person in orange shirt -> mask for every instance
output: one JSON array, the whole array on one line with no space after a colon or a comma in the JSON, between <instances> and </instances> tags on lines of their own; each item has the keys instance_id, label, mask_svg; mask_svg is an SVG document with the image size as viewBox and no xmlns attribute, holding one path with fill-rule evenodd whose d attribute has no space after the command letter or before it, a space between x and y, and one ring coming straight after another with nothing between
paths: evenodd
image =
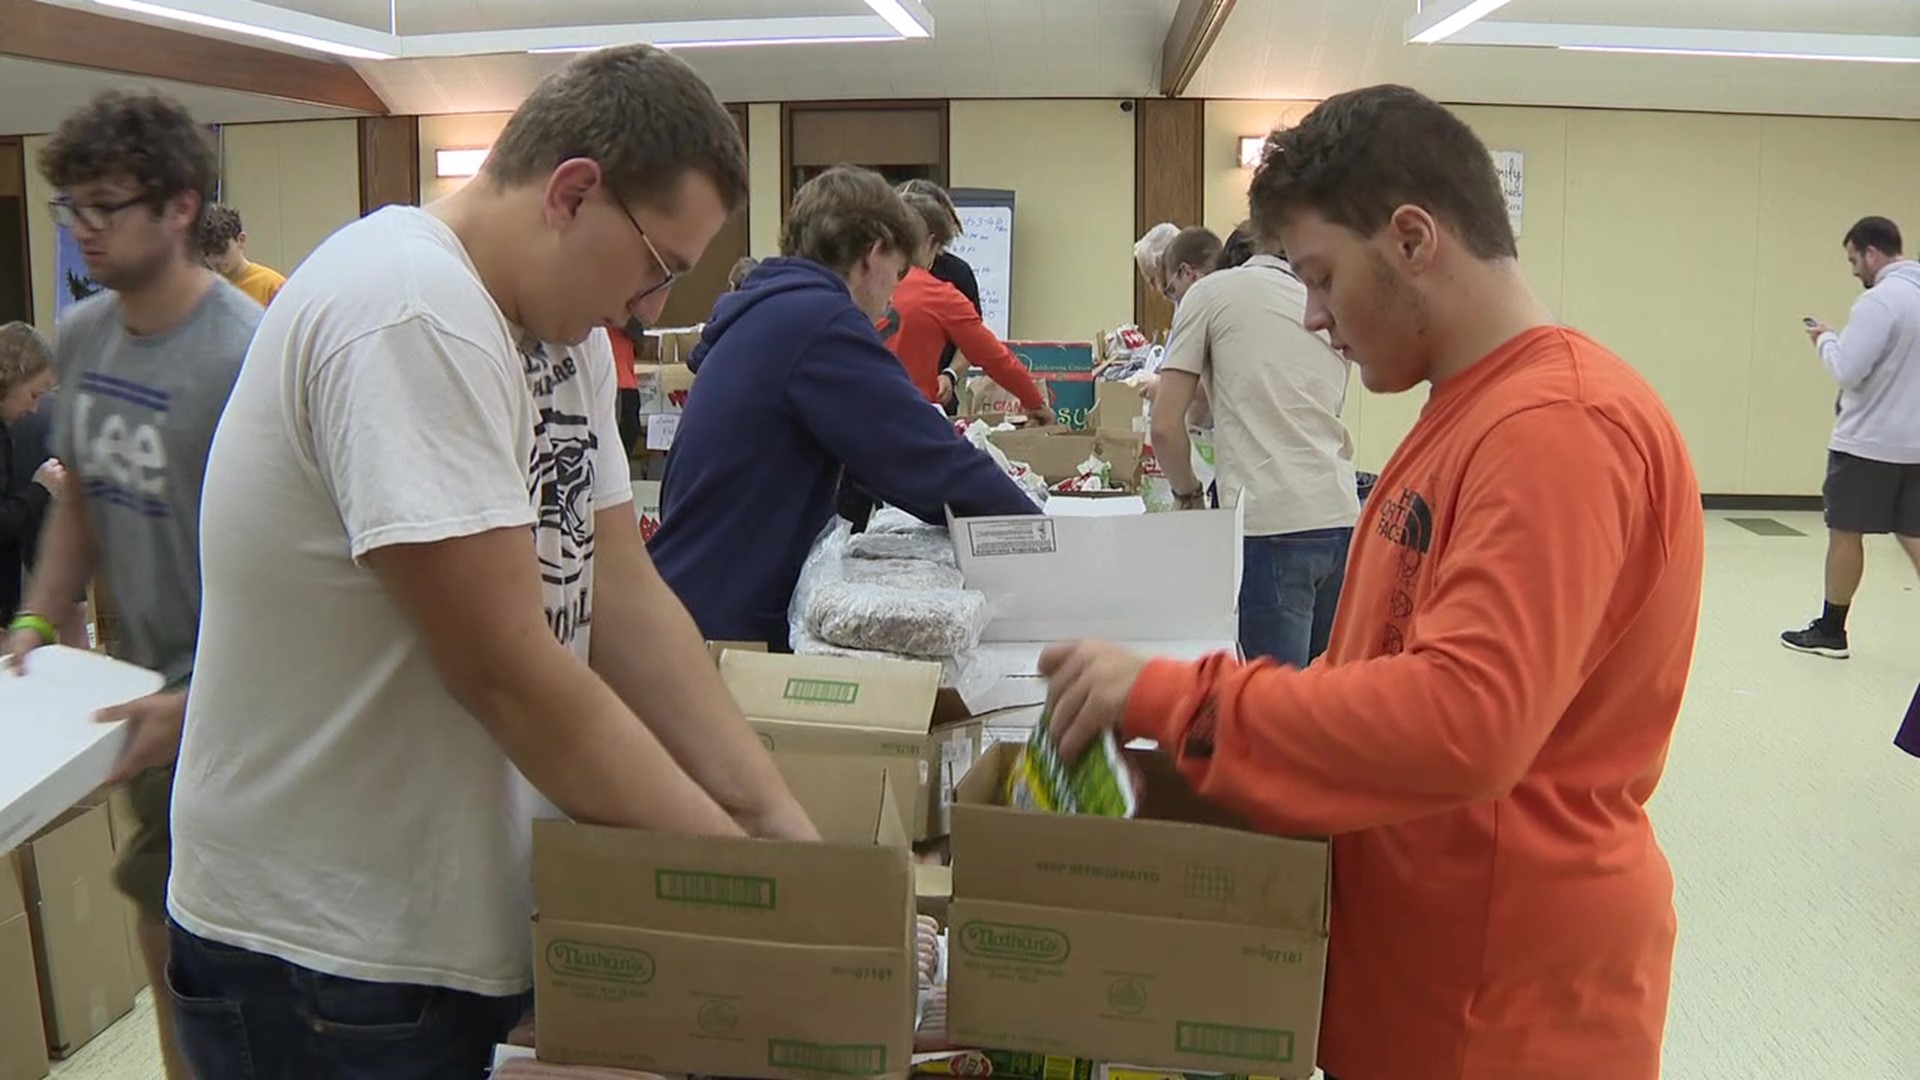
<instances>
[{"instance_id":1,"label":"person in orange shirt","mask_svg":"<svg viewBox=\"0 0 1920 1080\"><path fill-rule=\"evenodd\" d=\"M953 216L936 198L912 191L901 197L925 223L928 234L912 266L895 291L889 310L876 326L889 349L899 358L913 381L931 403L939 404L953 393L952 373L942 367L942 355L949 341L999 385L1017 397L1031 422L1050 426L1056 420L1043 391L1027 368L983 322L980 314L954 286L936 278L928 271L935 258L956 236Z\"/></svg>"},{"instance_id":2,"label":"person in orange shirt","mask_svg":"<svg viewBox=\"0 0 1920 1080\"><path fill-rule=\"evenodd\" d=\"M238 212L228 205L215 203L205 210L196 235L206 266L217 272L263 307L269 305L284 285L287 278L271 268L249 261L246 253L247 237Z\"/></svg>"},{"instance_id":3,"label":"person in orange shirt","mask_svg":"<svg viewBox=\"0 0 1920 1080\"><path fill-rule=\"evenodd\" d=\"M1281 243L1308 289L1305 324L1358 363L1368 389L1387 394L1430 383L1432 395L1362 510L1329 653L1306 671L1218 656L1196 663L1145 660L1109 643L1055 645L1042 659L1063 754L1076 754L1103 728L1157 741L1202 795L1271 833L1333 837L1333 910L1319 1064L1339 1080L1656 1080L1676 930L1672 876L1644 807L1661 774L1688 675L1702 589L1703 522L1698 482L1676 425L1649 385L1618 356L1557 322L1524 282L1499 185L1485 144L1448 110L1406 87L1376 87L1331 97L1295 128L1278 134L1251 186L1252 215L1264 236Z\"/></svg>"}]
</instances>

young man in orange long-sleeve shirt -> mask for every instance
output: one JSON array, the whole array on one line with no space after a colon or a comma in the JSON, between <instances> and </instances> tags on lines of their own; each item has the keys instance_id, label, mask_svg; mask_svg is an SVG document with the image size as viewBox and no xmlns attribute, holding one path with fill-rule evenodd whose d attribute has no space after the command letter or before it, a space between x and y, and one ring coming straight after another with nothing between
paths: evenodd
<instances>
[{"instance_id":1,"label":"young man in orange long-sleeve shirt","mask_svg":"<svg viewBox=\"0 0 1920 1080\"><path fill-rule=\"evenodd\" d=\"M950 212L932 196L910 191L902 199L925 223L928 234L911 268L895 290L889 310L877 327L889 349L899 358L916 386L935 404L944 401L954 388L941 383L954 377L941 366L945 348L950 340L970 362L981 368L1000 386L1017 397L1032 423L1049 426L1055 420L1043 390L1026 367L984 323L980 314L954 286L935 277L928 270L937 254L955 239L955 227Z\"/></svg>"},{"instance_id":2,"label":"young man in orange long-sleeve shirt","mask_svg":"<svg viewBox=\"0 0 1920 1080\"><path fill-rule=\"evenodd\" d=\"M1255 222L1282 245L1308 288L1306 324L1356 361L1370 390L1397 393L1430 382L1432 396L1362 511L1329 653L1306 672L1218 657L1195 664L1145 660L1101 642L1057 646L1044 659L1064 753L1076 753L1102 727L1157 740L1202 794L1274 833L1333 836L1334 903L1320 1064L1340 1080L1653 1080L1658 1076L1675 932L1671 874L1644 809L1663 767L1690 665L1701 590L1703 526L1697 481L1676 426L1649 386L1621 359L1556 321L1523 281L1502 197L1485 145L1449 111L1405 87L1378 87L1334 97L1276 140L1250 190Z\"/></svg>"}]
</instances>

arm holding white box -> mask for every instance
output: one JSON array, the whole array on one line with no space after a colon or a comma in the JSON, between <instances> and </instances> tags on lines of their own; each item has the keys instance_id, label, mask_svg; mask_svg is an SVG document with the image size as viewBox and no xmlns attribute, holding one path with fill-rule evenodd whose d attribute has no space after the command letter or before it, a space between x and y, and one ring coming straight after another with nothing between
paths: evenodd
<instances>
[{"instance_id":1,"label":"arm holding white box","mask_svg":"<svg viewBox=\"0 0 1920 1080\"><path fill-rule=\"evenodd\" d=\"M77 601L94 571L94 545L82 484L68 483L65 497L54 502L41 539L38 563L20 612L38 615L57 629L69 623ZM27 655L40 646L54 643L32 628L11 628L6 640L6 656L13 671L24 671Z\"/></svg>"},{"instance_id":2,"label":"arm holding white box","mask_svg":"<svg viewBox=\"0 0 1920 1080\"><path fill-rule=\"evenodd\" d=\"M651 563L631 510L623 506L596 515L597 562L594 595L596 632L591 641L591 667L627 703L691 777L750 834L765 838L811 841L820 837L728 692L690 615Z\"/></svg>"}]
</instances>

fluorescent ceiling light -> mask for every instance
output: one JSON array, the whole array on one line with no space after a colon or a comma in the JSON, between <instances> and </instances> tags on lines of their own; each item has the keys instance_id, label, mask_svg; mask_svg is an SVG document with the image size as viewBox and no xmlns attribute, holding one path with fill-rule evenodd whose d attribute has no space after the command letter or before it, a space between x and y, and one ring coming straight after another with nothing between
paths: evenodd
<instances>
[{"instance_id":1,"label":"fluorescent ceiling light","mask_svg":"<svg viewBox=\"0 0 1920 1080\"><path fill-rule=\"evenodd\" d=\"M1511 0L1431 0L1421 4L1420 9L1407 23L1408 42L1414 44L1433 44L1449 38L1508 4Z\"/></svg>"},{"instance_id":2,"label":"fluorescent ceiling light","mask_svg":"<svg viewBox=\"0 0 1920 1080\"><path fill-rule=\"evenodd\" d=\"M871 42L895 42L903 39L890 35L843 35L819 37L759 38L740 38L655 42L659 48L667 50L775 45L866 43ZM603 45L569 45L534 48L526 51L535 55L586 53L613 46Z\"/></svg>"},{"instance_id":3,"label":"fluorescent ceiling light","mask_svg":"<svg viewBox=\"0 0 1920 1080\"><path fill-rule=\"evenodd\" d=\"M867 5L884 20L903 38L926 38L932 36L931 16L926 13L915 0L866 0ZM915 9L919 9L919 16L909 9L909 4Z\"/></svg>"},{"instance_id":4,"label":"fluorescent ceiling light","mask_svg":"<svg viewBox=\"0 0 1920 1080\"><path fill-rule=\"evenodd\" d=\"M385 52L307 35L139 0L93 0L95 4L128 11L261 38L329 54L358 59L392 59L397 53Z\"/></svg>"},{"instance_id":5,"label":"fluorescent ceiling light","mask_svg":"<svg viewBox=\"0 0 1920 1080\"><path fill-rule=\"evenodd\" d=\"M1920 56L1883 56L1710 49L1680 47L1594 45L1558 45L1557 50L1574 52L1761 59L1870 63L1911 64L1920 63Z\"/></svg>"},{"instance_id":6,"label":"fluorescent ceiling light","mask_svg":"<svg viewBox=\"0 0 1920 1080\"><path fill-rule=\"evenodd\" d=\"M491 147L439 149L435 150L435 177L440 178L467 178L477 175L489 152Z\"/></svg>"}]
</instances>

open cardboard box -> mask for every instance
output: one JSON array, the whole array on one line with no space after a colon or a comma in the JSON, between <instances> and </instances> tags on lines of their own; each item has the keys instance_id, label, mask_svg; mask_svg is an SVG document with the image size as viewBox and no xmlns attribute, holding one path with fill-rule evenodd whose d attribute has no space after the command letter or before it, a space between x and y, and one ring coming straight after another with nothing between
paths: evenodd
<instances>
[{"instance_id":1,"label":"open cardboard box","mask_svg":"<svg viewBox=\"0 0 1920 1080\"><path fill-rule=\"evenodd\" d=\"M1237 606L1242 573L1242 516L1238 509L1085 517L1023 516L948 519L967 587L984 593L995 616L986 629L980 649L982 661L1007 674L992 690L970 696L970 703L981 713L1044 702L1046 689L1036 667L1041 650L1054 642L1084 638L1110 639L1152 656L1192 659L1237 648Z\"/></svg>"},{"instance_id":2,"label":"open cardboard box","mask_svg":"<svg viewBox=\"0 0 1920 1080\"><path fill-rule=\"evenodd\" d=\"M819 1076L874 1077L905 1073L911 1054L917 985L912 857L888 773L878 766L802 756L775 759L827 842L814 844L692 837L546 821L534 823L535 955L539 1058L549 1062L778 1080L818 1080Z\"/></svg>"},{"instance_id":3,"label":"open cardboard box","mask_svg":"<svg viewBox=\"0 0 1920 1080\"><path fill-rule=\"evenodd\" d=\"M917 842L946 835L953 788L978 756L982 742L982 724L956 692L941 688L942 667L931 663L727 651L718 658L723 681L765 745L777 755L878 762L887 770L900 794L910 838Z\"/></svg>"},{"instance_id":4,"label":"open cardboard box","mask_svg":"<svg viewBox=\"0 0 1920 1080\"><path fill-rule=\"evenodd\" d=\"M1019 747L1000 743L983 756L960 785L954 813L948 1034L956 1043L1208 1072L1245 1073L1300 1080L1313 1075L1326 961L1330 858L1326 842L1278 838L1249 831L1192 792L1166 757L1152 752L1127 752L1142 781L1141 817L1129 819L1027 813L1004 807L1004 791Z\"/></svg>"},{"instance_id":5,"label":"open cardboard box","mask_svg":"<svg viewBox=\"0 0 1920 1080\"><path fill-rule=\"evenodd\" d=\"M1061 427L991 433L987 438L1012 461L1025 463L1050 485L1076 477L1082 464L1092 457L1098 457L1110 463L1114 482L1128 493L1138 491L1143 454L1143 439L1136 434L1075 432Z\"/></svg>"}]
</instances>

